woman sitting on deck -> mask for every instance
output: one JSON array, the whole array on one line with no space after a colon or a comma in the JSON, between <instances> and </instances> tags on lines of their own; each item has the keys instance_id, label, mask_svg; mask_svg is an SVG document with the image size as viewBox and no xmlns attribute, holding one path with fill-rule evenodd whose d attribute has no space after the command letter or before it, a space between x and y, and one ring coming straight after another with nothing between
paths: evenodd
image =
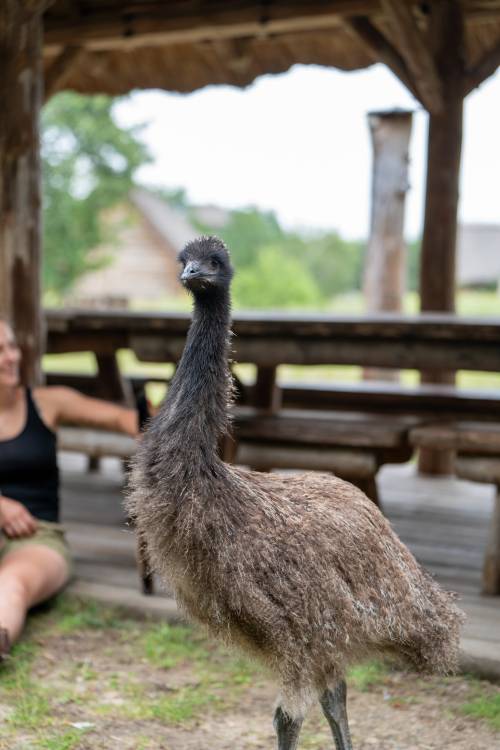
<instances>
[{"instance_id":1,"label":"woman sitting on deck","mask_svg":"<svg viewBox=\"0 0 500 750\"><path fill-rule=\"evenodd\" d=\"M11 327L0 319L0 661L20 634L29 608L49 598L62 588L70 577L71 559L62 527L58 524L59 508L59 480L56 452L56 427L63 422L78 423L118 431L136 437L140 428L137 411L84 396L72 389L63 387L38 387L31 390L20 385L19 376L20 352Z\"/></svg>"}]
</instances>

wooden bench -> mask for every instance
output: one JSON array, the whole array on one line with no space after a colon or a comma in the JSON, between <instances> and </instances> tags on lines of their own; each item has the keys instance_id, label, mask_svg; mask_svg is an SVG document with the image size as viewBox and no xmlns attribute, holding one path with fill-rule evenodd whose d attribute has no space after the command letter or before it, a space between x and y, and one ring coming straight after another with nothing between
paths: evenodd
<instances>
[{"instance_id":1,"label":"wooden bench","mask_svg":"<svg viewBox=\"0 0 500 750\"><path fill-rule=\"evenodd\" d=\"M407 461L416 444L409 437L415 430L446 421L482 421L500 424L500 398L498 394L466 393L447 386L424 385L414 388L369 383L320 385L280 383L277 378L279 365L356 365L369 368L414 368L430 373L457 369L500 371L500 320L475 320L440 314L410 318L402 316L341 317L257 313L234 316L233 360L256 365L256 381L250 386L238 383L239 400L235 413L235 441L225 441L224 457L259 469L298 468L332 471L359 484L376 500L376 471L386 461ZM118 400L125 398L127 384L116 366L115 352L120 348L130 348L142 362L177 362L182 352L190 322L190 314L157 314L51 311L48 315L48 347L50 352L91 351L96 354L99 370L95 394Z\"/></svg>"}]
</instances>

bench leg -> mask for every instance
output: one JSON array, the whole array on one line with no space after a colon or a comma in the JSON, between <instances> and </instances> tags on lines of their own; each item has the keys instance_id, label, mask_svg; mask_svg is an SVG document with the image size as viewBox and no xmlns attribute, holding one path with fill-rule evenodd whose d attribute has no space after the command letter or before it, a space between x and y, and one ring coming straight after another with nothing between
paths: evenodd
<instances>
[{"instance_id":1,"label":"bench leg","mask_svg":"<svg viewBox=\"0 0 500 750\"><path fill-rule=\"evenodd\" d=\"M490 525L489 537L485 557L483 569L482 589L482 593L486 595L500 595L500 485L497 485L497 490L494 505L493 515Z\"/></svg>"},{"instance_id":2,"label":"bench leg","mask_svg":"<svg viewBox=\"0 0 500 750\"><path fill-rule=\"evenodd\" d=\"M87 471L90 473L98 472L100 467L100 459L99 457L94 455L90 455L88 458Z\"/></svg>"},{"instance_id":3,"label":"bench leg","mask_svg":"<svg viewBox=\"0 0 500 750\"><path fill-rule=\"evenodd\" d=\"M142 592L146 595L150 595L154 593L153 588L153 578L148 561L146 545L144 541L138 533L137 538L136 557L138 570L141 582Z\"/></svg>"}]
</instances>

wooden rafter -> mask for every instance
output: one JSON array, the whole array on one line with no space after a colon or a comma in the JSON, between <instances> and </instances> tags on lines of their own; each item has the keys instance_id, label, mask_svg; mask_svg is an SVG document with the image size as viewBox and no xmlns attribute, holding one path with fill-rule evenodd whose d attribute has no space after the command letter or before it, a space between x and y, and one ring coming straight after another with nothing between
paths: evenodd
<instances>
[{"instance_id":1,"label":"wooden rafter","mask_svg":"<svg viewBox=\"0 0 500 750\"><path fill-rule=\"evenodd\" d=\"M63 82L65 78L69 73L71 69L83 52L83 48L79 46L68 46L55 58L48 69L45 74L44 87L44 97L45 101L57 91L59 87Z\"/></svg>"},{"instance_id":2,"label":"wooden rafter","mask_svg":"<svg viewBox=\"0 0 500 750\"><path fill-rule=\"evenodd\" d=\"M410 6L400 0L381 0L381 4L386 14L387 19L396 33L398 40L398 48L411 74L415 85L420 94L420 98L429 112L438 113L442 111L443 107L442 85L428 42L417 25Z\"/></svg>"},{"instance_id":3,"label":"wooden rafter","mask_svg":"<svg viewBox=\"0 0 500 750\"><path fill-rule=\"evenodd\" d=\"M485 54L473 68L467 72L465 79L465 87L464 91L465 95L469 94L472 90L479 86L482 82L495 73L500 64L500 41L498 43L485 53Z\"/></svg>"},{"instance_id":4,"label":"wooden rafter","mask_svg":"<svg viewBox=\"0 0 500 750\"><path fill-rule=\"evenodd\" d=\"M362 17L354 17L345 21L345 25L355 34L374 56L374 61L380 61L387 65L392 71L410 91L417 100L421 102L424 107L426 106L407 66L404 60L399 53L381 32L372 23L368 18Z\"/></svg>"},{"instance_id":5,"label":"wooden rafter","mask_svg":"<svg viewBox=\"0 0 500 750\"><path fill-rule=\"evenodd\" d=\"M250 1L239 3L236 10L231 2L212 3L194 13L191 4L155 0L147 3L123 3L117 11L111 11L104 6L102 11L96 10L79 18L71 17L64 18L52 17L50 13L45 17L45 49L50 52L61 49L77 39L79 43L92 50L107 50L133 45L161 45L184 42L191 42L325 29L338 27L347 14L368 15L379 12L379 0L333 0L327 3L316 0L299 5L295 2L270 3L266 5Z\"/></svg>"}]
</instances>

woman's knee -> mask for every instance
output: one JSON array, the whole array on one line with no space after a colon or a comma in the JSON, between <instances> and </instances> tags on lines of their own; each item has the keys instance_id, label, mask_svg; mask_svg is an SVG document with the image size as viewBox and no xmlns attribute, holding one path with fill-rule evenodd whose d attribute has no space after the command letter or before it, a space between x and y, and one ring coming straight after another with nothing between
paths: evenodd
<instances>
[{"instance_id":1,"label":"woman's knee","mask_svg":"<svg viewBox=\"0 0 500 750\"><path fill-rule=\"evenodd\" d=\"M0 592L9 592L11 596L23 602L29 607L40 602L56 593L66 583L69 573L67 562L60 554L51 549L42 546L28 545L6 555L0 566Z\"/></svg>"}]
</instances>

